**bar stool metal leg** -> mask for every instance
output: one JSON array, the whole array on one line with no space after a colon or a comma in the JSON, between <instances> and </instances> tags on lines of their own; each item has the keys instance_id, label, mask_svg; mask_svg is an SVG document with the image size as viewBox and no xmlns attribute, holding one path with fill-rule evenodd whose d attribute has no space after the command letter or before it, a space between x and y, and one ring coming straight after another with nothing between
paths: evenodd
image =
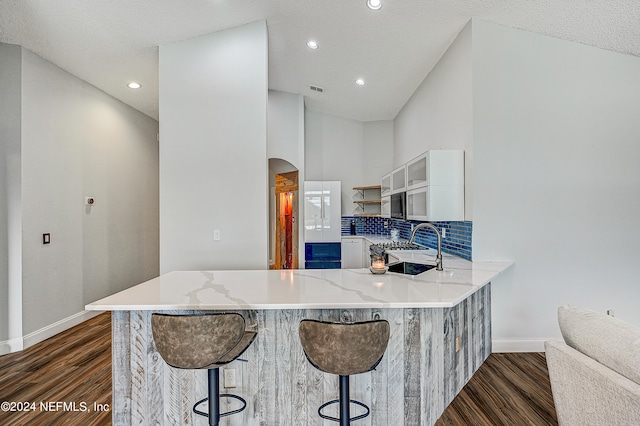
<instances>
[{"instance_id":1,"label":"bar stool metal leg","mask_svg":"<svg viewBox=\"0 0 640 426\"><path fill-rule=\"evenodd\" d=\"M208 391L209 399L208 403L209 411L209 426L218 426L220 417L219 400L219 369L215 369L210 369L208 372Z\"/></svg>"},{"instance_id":2,"label":"bar stool metal leg","mask_svg":"<svg viewBox=\"0 0 640 426\"><path fill-rule=\"evenodd\" d=\"M339 375L339 390L340 394L339 398L340 404L340 426L350 426L350 410L349 387L349 376Z\"/></svg>"},{"instance_id":3,"label":"bar stool metal leg","mask_svg":"<svg viewBox=\"0 0 640 426\"><path fill-rule=\"evenodd\" d=\"M246 408L247 404L245 399L237 395L227 393L223 394L219 394L219 369L208 369L208 397L198 401L193 405L193 412L204 417L208 417L209 426L218 426L221 418L230 415L240 413ZM243 405L239 408L231 411L220 413L220 398L232 398L238 400ZM206 401L208 401L208 412L204 412L197 409L197 407Z\"/></svg>"}]
</instances>

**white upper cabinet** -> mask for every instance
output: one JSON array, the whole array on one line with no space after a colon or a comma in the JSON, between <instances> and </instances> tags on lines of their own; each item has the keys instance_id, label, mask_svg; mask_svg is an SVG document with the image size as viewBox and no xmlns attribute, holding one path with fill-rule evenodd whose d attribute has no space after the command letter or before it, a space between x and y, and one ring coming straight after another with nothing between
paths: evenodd
<instances>
[{"instance_id":1,"label":"white upper cabinet","mask_svg":"<svg viewBox=\"0 0 640 426\"><path fill-rule=\"evenodd\" d=\"M407 184L405 189L409 190L424 186L464 186L464 150L433 150L426 152L407 163L406 168Z\"/></svg>"},{"instance_id":2,"label":"white upper cabinet","mask_svg":"<svg viewBox=\"0 0 640 426\"><path fill-rule=\"evenodd\" d=\"M390 196L391 194L391 173L389 173L381 178L381 197Z\"/></svg>"},{"instance_id":3,"label":"white upper cabinet","mask_svg":"<svg viewBox=\"0 0 640 426\"><path fill-rule=\"evenodd\" d=\"M391 216L391 203L390 196L386 196L381 198L381 216L385 218L390 218Z\"/></svg>"},{"instance_id":4,"label":"white upper cabinet","mask_svg":"<svg viewBox=\"0 0 640 426\"><path fill-rule=\"evenodd\" d=\"M432 221L459 221L464 220L464 150L433 150L425 152L383 178L383 181L390 176L391 194L406 191L406 203L407 219L411 220ZM382 217L389 217L389 203L384 203L389 200L383 196L381 213Z\"/></svg>"},{"instance_id":5,"label":"white upper cabinet","mask_svg":"<svg viewBox=\"0 0 640 426\"><path fill-rule=\"evenodd\" d=\"M430 221L464 221L464 186L424 186L407 192L406 200L407 204L407 219L411 220Z\"/></svg>"},{"instance_id":6,"label":"white upper cabinet","mask_svg":"<svg viewBox=\"0 0 640 426\"><path fill-rule=\"evenodd\" d=\"M415 159L410 161L407 165L407 189L411 189L416 188L427 185L428 173L427 171L428 153L425 153Z\"/></svg>"},{"instance_id":7,"label":"white upper cabinet","mask_svg":"<svg viewBox=\"0 0 640 426\"><path fill-rule=\"evenodd\" d=\"M406 191L406 164L394 170L391 174L391 193L393 194Z\"/></svg>"}]
</instances>

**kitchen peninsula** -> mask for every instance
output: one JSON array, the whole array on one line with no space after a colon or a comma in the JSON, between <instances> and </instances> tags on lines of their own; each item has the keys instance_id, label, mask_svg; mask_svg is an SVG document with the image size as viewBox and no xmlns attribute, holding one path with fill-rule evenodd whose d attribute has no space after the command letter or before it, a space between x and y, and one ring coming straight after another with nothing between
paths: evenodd
<instances>
[{"instance_id":1,"label":"kitchen peninsula","mask_svg":"<svg viewBox=\"0 0 640 426\"><path fill-rule=\"evenodd\" d=\"M338 380L315 369L305 358L297 333L299 321L306 318L334 321L361 321L379 318L389 320L391 335L386 353L375 371L351 377L351 397L371 406L371 415L362 424L383 425L432 425L491 352L490 281L509 267L511 263L474 263L445 254L443 271L430 270L415 276L391 273L376 276L367 269L211 271L179 271L166 274L86 306L88 310L112 311L113 331L113 424L206 424L206 420L192 413L191 406L206 395L206 370L176 370L166 365L157 352L151 337L150 317L153 312L189 313L218 311L242 313L248 325L259 333L256 340L243 356L248 362L237 360L226 367L235 369L237 387L230 390L248 400L247 408L242 414L225 418L228 425L283 425L322 424L316 411L321 404L337 397ZM436 251L423 252L420 261L428 261Z\"/></svg>"}]
</instances>

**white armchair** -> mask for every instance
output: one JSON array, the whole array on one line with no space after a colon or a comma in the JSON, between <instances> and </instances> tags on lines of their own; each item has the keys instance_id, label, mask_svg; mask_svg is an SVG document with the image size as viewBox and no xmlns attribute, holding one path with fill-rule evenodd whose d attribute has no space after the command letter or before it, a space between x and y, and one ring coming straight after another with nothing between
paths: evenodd
<instances>
[{"instance_id":1,"label":"white armchair","mask_svg":"<svg viewBox=\"0 0 640 426\"><path fill-rule=\"evenodd\" d=\"M546 354L554 401L560 426L636 426L640 425L640 330L616 318L590 310L567 305L559 308L558 315L560 327L564 340L552 340L545 343Z\"/></svg>"}]
</instances>

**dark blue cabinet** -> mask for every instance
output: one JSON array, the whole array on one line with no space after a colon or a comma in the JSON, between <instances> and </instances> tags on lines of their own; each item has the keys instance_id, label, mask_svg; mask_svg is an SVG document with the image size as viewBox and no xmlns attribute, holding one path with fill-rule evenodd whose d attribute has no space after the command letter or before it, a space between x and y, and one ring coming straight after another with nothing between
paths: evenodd
<instances>
[{"instance_id":1,"label":"dark blue cabinet","mask_svg":"<svg viewBox=\"0 0 640 426\"><path fill-rule=\"evenodd\" d=\"M315 243L305 243L305 269L341 269L341 242L317 242Z\"/></svg>"}]
</instances>

